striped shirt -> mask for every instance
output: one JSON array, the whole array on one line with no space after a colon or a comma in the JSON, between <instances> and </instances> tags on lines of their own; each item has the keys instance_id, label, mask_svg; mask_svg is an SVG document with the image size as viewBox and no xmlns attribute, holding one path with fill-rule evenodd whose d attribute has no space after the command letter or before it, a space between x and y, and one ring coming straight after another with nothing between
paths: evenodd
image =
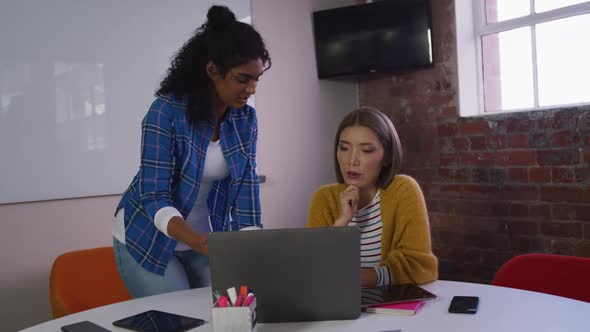
<instances>
[{"instance_id":1,"label":"striped shirt","mask_svg":"<svg viewBox=\"0 0 590 332\"><path fill-rule=\"evenodd\" d=\"M361 253L361 267L366 268L374 268L377 275L377 286L389 285L392 280L391 273L387 266L380 266L381 258L382 222L381 215L380 190L378 190L372 201L366 206L358 211L349 224L349 226L355 226L360 228L361 234L361 243L360 247Z\"/></svg>"}]
</instances>

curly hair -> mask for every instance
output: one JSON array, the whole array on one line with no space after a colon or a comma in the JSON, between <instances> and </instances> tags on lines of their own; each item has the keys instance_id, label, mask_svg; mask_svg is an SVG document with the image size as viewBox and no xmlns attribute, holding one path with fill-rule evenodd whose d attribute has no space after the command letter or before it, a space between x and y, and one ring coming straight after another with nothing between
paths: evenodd
<instances>
[{"instance_id":1,"label":"curly hair","mask_svg":"<svg viewBox=\"0 0 590 332\"><path fill-rule=\"evenodd\" d=\"M187 97L189 117L195 121L207 119L212 114L210 109L211 105L209 93L212 86L212 82L206 73L206 65L211 61L218 69L222 76L226 75L229 70L253 60L260 59L267 70L271 65L271 59L260 34L250 25L236 20L235 14L226 6L213 5L207 13L207 21L195 31L194 35L185 43L175 55L168 70L157 91L155 96L171 95L179 99Z\"/></svg>"}]
</instances>

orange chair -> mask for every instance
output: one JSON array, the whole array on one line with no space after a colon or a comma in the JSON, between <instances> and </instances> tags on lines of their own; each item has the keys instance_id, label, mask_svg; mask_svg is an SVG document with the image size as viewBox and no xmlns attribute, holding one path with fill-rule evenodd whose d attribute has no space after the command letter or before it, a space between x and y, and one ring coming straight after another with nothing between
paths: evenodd
<instances>
[{"instance_id":1,"label":"orange chair","mask_svg":"<svg viewBox=\"0 0 590 332\"><path fill-rule=\"evenodd\" d=\"M69 252L61 255L56 258L53 264L50 276L50 301L54 319L67 315L94 308L131 299L130 295L118 273L112 247L102 247L98 248Z\"/></svg>"},{"instance_id":2,"label":"orange chair","mask_svg":"<svg viewBox=\"0 0 590 332\"><path fill-rule=\"evenodd\" d=\"M533 291L565 297L587 302L590 302L590 258L549 254L533 253L535 254L525 254L513 257L500 268L496 274L492 282L493 285L520 289Z\"/></svg>"}]
</instances>

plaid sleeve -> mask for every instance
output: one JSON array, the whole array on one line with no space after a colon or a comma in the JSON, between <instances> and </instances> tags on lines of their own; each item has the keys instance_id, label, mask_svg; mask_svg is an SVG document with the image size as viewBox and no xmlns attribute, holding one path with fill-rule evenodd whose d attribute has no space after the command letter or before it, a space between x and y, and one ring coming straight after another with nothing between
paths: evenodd
<instances>
[{"instance_id":1,"label":"plaid sleeve","mask_svg":"<svg viewBox=\"0 0 590 332\"><path fill-rule=\"evenodd\" d=\"M256 170L256 161L257 129L256 118L254 121L252 137L250 143L249 156L237 194L236 203L231 211L231 228L234 230L239 230L246 227L257 226L262 228L261 219L261 212L259 192L259 179Z\"/></svg>"},{"instance_id":2,"label":"plaid sleeve","mask_svg":"<svg viewBox=\"0 0 590 332\"><path fill-rule=\"evenodd\" d=\"M148 214L151 220L153 220L157 212L161 209L168 206L172 206L171 195L171 180L174 166L173 153L174 140L173 127L173 119L171 113L170 105L165 101L158 99L152 105L148 111L142 122L141 161L140 160L139 185L141 203Z\"/></svg>"}]
</instances>

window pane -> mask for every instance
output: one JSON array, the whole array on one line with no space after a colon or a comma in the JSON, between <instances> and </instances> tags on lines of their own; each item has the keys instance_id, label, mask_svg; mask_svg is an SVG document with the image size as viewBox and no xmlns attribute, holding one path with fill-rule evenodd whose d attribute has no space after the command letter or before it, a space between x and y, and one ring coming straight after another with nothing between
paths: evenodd
<instances>
[{"instance_id":1,"label":"window pane","mask_svg":"<svg viewBox=\"0 0 590 332\"><path fill-rule=\"evenodd\" d=\"M490 112L515 109L530 108L534 106L534 94L533 89L531 43L530 27L520 28L482 37L485 112Z\"/></svg>"},{"instance_id":2,"label":"window pane","mask_svg":"<svg viewBox=\"0 0 590 332\"><path fill-rule=\"evenodd\" d=\"M535 12L538 13L564 7L582 3L584 2L588 2L588 0L535 0Z\"/></svg>"},{"instance_id":3,"label":"window pane","mask_svg":"<svg viewBox=\"0 0 590 332\"><path fill-rule=\"evenodd\" d=\"M539 92L539 100L540 106L590 102L590 95L588 85L588 79L590 75L590 44L585 40L590 33L590 14L586 14L540 24L536 27Z\"/></svg>"},{"instance_id":4,"label":"window pane","mask_svg":"<svg viewBox=\"0 0 590 332\"><path fill-rule=\"evenodd\" d=\"M531 11L530 8L530 0L485 0L486 23L493 23L507 20L515 18L529 15Z\"/></svg>"}]
</instances>

